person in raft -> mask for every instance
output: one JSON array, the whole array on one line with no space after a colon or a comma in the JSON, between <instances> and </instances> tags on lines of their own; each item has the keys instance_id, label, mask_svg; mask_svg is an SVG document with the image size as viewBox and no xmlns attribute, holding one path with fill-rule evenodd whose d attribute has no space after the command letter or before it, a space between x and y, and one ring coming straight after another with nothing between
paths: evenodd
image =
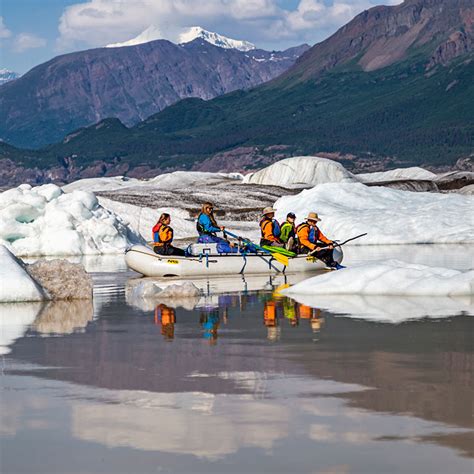
<instances>
[{"instance_id":1,"label":"person in raft","mask_svg":"<svg viewBox=\"0 0 474 474\"><path fill-rule=\"evenodd\" d=\"M170 215L167 213L162 213L158 221L153 228L153 239L154 243L153 248L155 253L162 255L168 255L185 256L185 251L181 249L177 248L172 245L172 242L174 234L173 229L170 227L171 219Z\"/></svg>"},{"instance_id":2,"label":"person in raft","mask_svg":"<svg viewBox=\"0 0 474 474\"><path fill-rule=\"evenodd\" d=\"M207 202L203 204L203 205L200 213L197 220L197 230L199 234L198 243L220 243L229 245L229 242L225 239L217 236L216 233L225 230L224 226L218 226L213 212L214 208L213 204Z\"/></svg>"},{"instance_id":3,"label":"person in raft","mask_svg":"<svg viewBox=\"0 0 474 474\"><path fill-rule=\"evenodd\" d=\"M318 214L311 211L305 221L297 227L296 231L298 239L298 252L303 254L308 253L322 261L329 267L334 268L339 268L339 265L334 261L333 256L334 242L327 238L318 227L317 224L321 219L319 218Z\"/></svg>"},{"instance_id":4,"label":"person in raft","mask_svg":"<svg viewBox=\"0 0 474 474\"><path fill-rule=\"evenodd\" d=\"M260 221L261 237L260 246L267 246L284 247L283 243L280 239L281 230L278 221L274 217L275 213L275 209L270 207L266 207L263 211L263 215Z\"/></svg>"},{"instance_id":5,"label":"person in raft","mask_svg":"<svg viewBox=\"0 0 474 474\"><path fill-rule=\"evenodd\" d=\"M295 244L296 230L295 222L296 216L294 213L291 212L287 214L286 220L281 227L280 240L285 244L285 248L290 251L294 251L296 246Z\"/></svg>"}]
</instances>

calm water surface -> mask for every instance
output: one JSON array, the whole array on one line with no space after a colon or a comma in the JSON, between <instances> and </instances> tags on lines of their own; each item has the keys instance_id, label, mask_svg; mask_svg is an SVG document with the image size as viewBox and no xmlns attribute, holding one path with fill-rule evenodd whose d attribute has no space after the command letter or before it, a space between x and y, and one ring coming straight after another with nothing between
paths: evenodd
<instances>
[{"instance_id":1,"label":"calm water surface","mask_svg":"<svg viewBox=\"0 0 474 474\"><path fill-rule=\"evenodd\" d=\"M200 298L159 301L138 299L132 290L137 283L131 274L124 272L95 275L95 303L56 303L45 306L30 304L3 306L2 345L0 453L2 473L38 472L53 473L181 473L212 472L259 473L473 473L474 442L472 410L473 390L473 321L461 302L423 318L424 301L364 300L353 314L335 314L318 306L317 301L304 304L282 297L279 290L294 279L259 277L245 280L238 278L197 282L204 294ZM375 320L392 320L395 307L406 320L397 324Z\"/></svg>"}]
</instances>

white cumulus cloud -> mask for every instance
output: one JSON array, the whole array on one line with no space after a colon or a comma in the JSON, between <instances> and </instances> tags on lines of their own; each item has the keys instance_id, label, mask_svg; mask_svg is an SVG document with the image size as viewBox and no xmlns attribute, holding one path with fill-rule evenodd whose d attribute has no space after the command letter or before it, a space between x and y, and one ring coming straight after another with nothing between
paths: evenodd
<instances>
[{"instance_id":1,"label":"white cumulus cloud","mask_svg":"<svg viewBox=\"0 0 474 474\"><path fill-rule=\"evenodd\" d=\"M46 46L46 40L36 35L27 33L21 33L14 37L13 48L14 52L23 52L29 49L39 48Z\"/></svg>"},{"instance_id":2,"label":"white cumulus cloud","mask_svg":"<svg viewBox=\"0 0 474 474\"><path fill-rule=\"evenodd\" d=\"M12 33L11 32L6 26L4 22L4 20L2 16L0 16L0 39L6 38L10 37Z\"/></svg>"},{"instance_id":3,"label":"white cumulus cloud","mask_svg":"<svg viewBox=\"0 0 474 474\"><path fill-rule=\"evenodd\" d=\"M59 36L57 45L60 50L75 49L82 46L103 46L107 44L126 41L138 35L151 26L158 29L166 39L177 41L180 33L187 27L198 25L208 30L238 39L244 39L265 47L295 44L305 41L312 43L322 40L360 12L377 4L398 4L402 0L300 0L293 9L283 8L277 0L187 0L91 0L66 7L59 21Z\"/></svg>"}]
</instances>

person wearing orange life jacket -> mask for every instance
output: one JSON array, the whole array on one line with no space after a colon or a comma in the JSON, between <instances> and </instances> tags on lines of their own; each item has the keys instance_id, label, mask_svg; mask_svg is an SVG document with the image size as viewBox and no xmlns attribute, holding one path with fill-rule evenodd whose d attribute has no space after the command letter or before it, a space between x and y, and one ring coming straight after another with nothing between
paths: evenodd
<instances>
[{"instance_id":1,"label":"person wearing orange life jacket","mask_svg":"<svg viewBox=\"0 0 474 474\"><path fill-rule=\"evenodd\" d=\"M274 217L275 213L275 209L270 207L266 207L263 211L263 215L259 223L261 231L261 235L260 246L270 246L283 247L284 245L281 241L279 237L281 232L279 223Z\"/></svg>"},{"instance_id":2,"label":"person wearing orange life jacket","mask_svg":"<svg viewBox=\"0 0 474 474\"><path fill-rule=\"evenodd\" d=\"M316 225L321 220L316 212L310 212L305 222L299 225L296 230L299 245L298 246L298 252L304 254L309 253L325 263L329 268L337 268L340 266L334 261L333 256L334 242L327 238Z\"/></svg>"},{"instance_id":3,"label":"person wearing orange life jacket","mask_svg":"<svg viewBox=\"0 0 474 474\"><path fill-rule=\"evenodd\" d=\"M170 227L171 219L170 215L166 213L162 213L158 221L153 228L153 239L154 243L153 248L155 253L162 255L168 255L185 256L185 251L173 246L172 242L174 234L173 229Z\"/></svg>"}]
</instances>

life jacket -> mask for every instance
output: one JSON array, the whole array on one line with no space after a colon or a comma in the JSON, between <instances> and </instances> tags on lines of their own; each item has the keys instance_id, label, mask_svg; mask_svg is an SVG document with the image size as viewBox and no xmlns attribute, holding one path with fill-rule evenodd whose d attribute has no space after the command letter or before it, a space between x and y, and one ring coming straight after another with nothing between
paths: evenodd
<instances>
[{"instance_id":1,"label":"life jacket","mask_svg":"<svg viewBox=\"0 0 474 474\"><path fill-rule=\"evenodd\" d=\"M196 223L196 229L199 235L210 235L214 236L217 235L213 232L211 232L207 231L199 221L200 218L203 213L201 212L198 216Z\"/></svg>"},{"instance_id":2,"label":"life jacket","mask_svg":"<svg viewBox=\"0 0 474 474\"><path fill-rule=\"evenodd\" d=\"M311 243L316 244L318 244L317 243L319 239L319 228L310 226L307 222L304 222L299 225L296 229L297 234L298 234L300 230L307 227L310 228L308 239Z\"/></svg>"},{"instance_id":3,"label":"life jacket","mask_svg":"<svg viewBox=\"0 0 474 474\"><path fill-rule=\"evenodd\" d=\"M159 221L153 228L153 236L155 244L162 245L169 245L172 241L174 236L174 232L172 228L163 224ZM171 234L171 238L169 239L165 242L161 239L161 232L165 231L168 230Z\"/></svg>"},{"instance_id":4,"label":"life jacket","mask_svg":"<svg viewBox=\"0 0 474 474\"><path fill-rule=\"evenodd\" d=\"M267 234L266 233L266 228L269 223L271 223L272 227L272 236L277 240L279 237L281 233L281 229L279 224L277 220L275 219L269 219L269 218L265 216L261 219L260 223L261 233L262 239L270 240L272 239L268 239L269 235Z\"/></svg>"},{"instance_id":5,"label":"life jacket","mask_svg":"<svg viewBox=\"0 0 474 474\"><path fill-rule=\"evenodd\" d=\"M285 238L287 241L290 237L294 237L296 235L295 232L295 225L287 221L286 221L281 225L280 236L282 237L282 241ZM290 229L287 234L283 237L283 234L286 234L286 230L284 230L288 227L290 227Z\"/></svg>"}]
</instances>

